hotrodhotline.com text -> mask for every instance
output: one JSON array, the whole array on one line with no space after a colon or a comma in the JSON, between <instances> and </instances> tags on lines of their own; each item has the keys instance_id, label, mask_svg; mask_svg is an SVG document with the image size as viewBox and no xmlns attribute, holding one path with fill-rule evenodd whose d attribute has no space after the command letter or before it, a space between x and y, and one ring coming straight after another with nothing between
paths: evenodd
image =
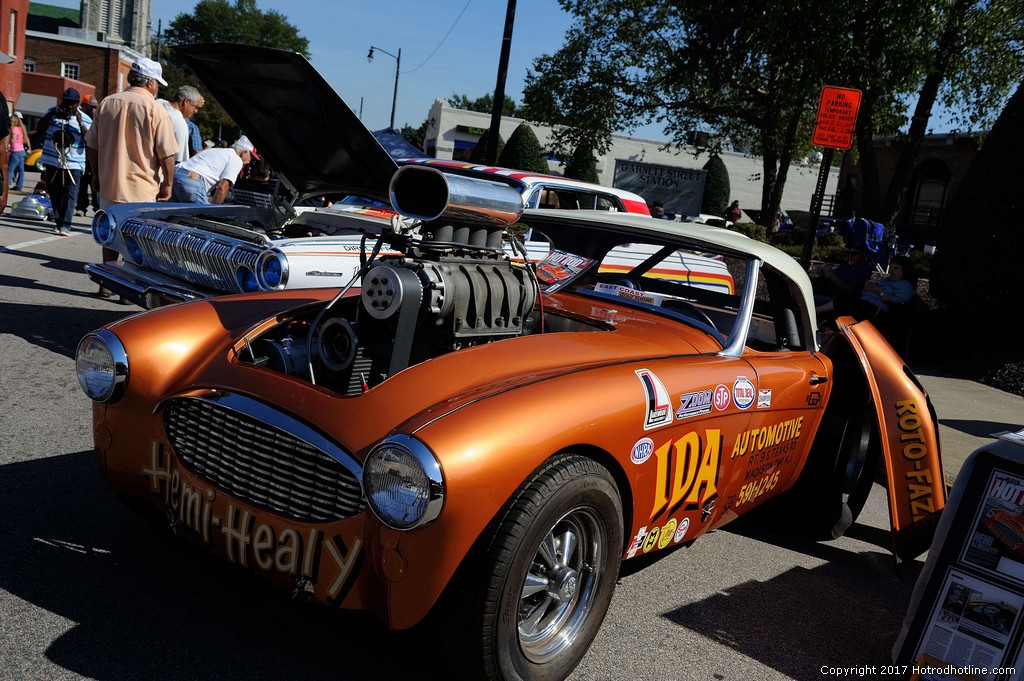
<instances>
[{"instance_id":1,"label":"hotrodhotline.com text","mask_svg":"<svg viewBox=\"0 0 1024 681\"><path fill-rule=\"evenodd\" d=\"M992 675L999 677L1006 675L1010 678L1015 678L1015 669L1008 667L987 668L969 665L965 666L945 665L867 665L848 667L836 667L823 664L820 670L822 675L836 677L869 677L888 676L907 677L916 674L922 677L939 676L959 677L966 675L977 677L986 677Z\"/></svg>"}]
</instances>

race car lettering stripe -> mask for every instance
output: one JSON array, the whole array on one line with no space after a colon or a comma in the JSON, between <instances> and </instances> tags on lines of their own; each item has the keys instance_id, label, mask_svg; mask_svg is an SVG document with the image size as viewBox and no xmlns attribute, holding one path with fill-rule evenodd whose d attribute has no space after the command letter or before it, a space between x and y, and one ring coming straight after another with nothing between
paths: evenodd
<instances>
[{"instance_id":1,"label":"race car lettering stripe","mask_svg":"<svg viewBox=\"0 0 1024 681\"><path fill-rule=\"evenodd\" d=\"M675 441L667 443L656 450L654 454L657 462L654 501L650 517L652 521L667 508L671 514L681 506L686 510L694 510L717 496L717 485L720 467L722 437L720 429L705 429L705 445L698 434L692 431Z\"/></svg>"},{"instance_id":2,"label":"race car lettering stripe","mask_svg":"<svg viewBox=\"0 0 1024 681\"><path fill-rule=\"evenodd\" d=\"M237 528L235 522L236 510L233 504L227 504L227 516L221 530L225 538L226 554L229 562L236 562L244 566L248 566L247 557L247 549L251 542L251 517L249 511L243 511ZM235 557L236 545L238 550L238 558Z\"/></svg>"},{"instance_id":3,"label":"race car lettering stripe","mask_svg":"<svg viewBox=\"0 0 1024 681\"><path fill-rule=\"evenodd\" d=\"M907 484L906 490L909 494L911 515L914 523L925 519L934 512L933 487L932 475L930 469L922 467L921 460L929 453L929 447L923 432L919 406L915 400L899 400L895 405L899 431L899 439L902 444L902 455L905 460L913 462L914 470L906 470L905 477Z\"/></svg>"},{"instance_id":4,"label":"race car lettering stripe","mask_svg":"<svg viewBox=\"0 0 1024 681\"><path fill-rule=\"evenodd\" d=\"M352 584L351 577L358 573L358 566L361 561L361 542L360 538L355 538L351 548L347 548L345 543L340 536L326 539L325 544L328 552L338 568L338 575L334 581L328 589L328 602L335 602L344 598Z\"/></svg>"}]
</instances>

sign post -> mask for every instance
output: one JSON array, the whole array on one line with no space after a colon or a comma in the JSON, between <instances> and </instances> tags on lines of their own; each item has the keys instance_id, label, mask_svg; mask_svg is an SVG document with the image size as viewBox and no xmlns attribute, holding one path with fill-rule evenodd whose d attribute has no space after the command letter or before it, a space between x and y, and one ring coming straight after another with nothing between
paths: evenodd
<instances>
[{"instance_id":1,"label":"sign post","mask_svg":"<svg viewBox=\"0 0 1024 681\"><path fill-rule=\"evenodd\" d=\"M805 241L802 257L802 264L809 269L811 256L829 170L831 165L835 149L847 150L852 146L858 113L862 95L861 91L856 89L831 86L824 86L821 92L812 141L815 146L825 147L810 211L808 235Z\"/></svg>"}]
</instances>

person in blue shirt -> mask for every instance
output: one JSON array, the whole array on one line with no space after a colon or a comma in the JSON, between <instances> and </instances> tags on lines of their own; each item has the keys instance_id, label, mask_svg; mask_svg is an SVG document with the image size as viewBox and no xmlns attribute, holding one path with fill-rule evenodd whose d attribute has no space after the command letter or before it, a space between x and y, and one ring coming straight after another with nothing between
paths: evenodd
<instances>
[{"instance_id":1,"label":"person in blue shirt","mask_svg":"<svg viewBox=\"0 0 1024 681\"><path fill-rule=\"evenodd\" d=\"M68 88L62 94L61 103L47 112L40 121L36 131L43 135L41 156L38 163L43 167L42 178L46 185L51 200L56 221L55 233L64 236L69 236L86 162L86 150L85 135L92 123L92 119L80 109L81 95L76 88Z\"/></svg>"},{"instance_id":2,"label":"person in blue shirt","mask_svg":"<svg viewBox=\"0 0 1024 681\"><path fill-rule=\"evenodd\" d=\"M874 319L890 311L890 305L909 302L916 293L916 277L911 260L905 257L896 257L890 264L888 277L882 279L867 282L859 295L844 294L838 295L827 303L817 306L816 311L818 315L827 318L834 315L850 315L859 320Z\"/></svg>"}]
</instances>

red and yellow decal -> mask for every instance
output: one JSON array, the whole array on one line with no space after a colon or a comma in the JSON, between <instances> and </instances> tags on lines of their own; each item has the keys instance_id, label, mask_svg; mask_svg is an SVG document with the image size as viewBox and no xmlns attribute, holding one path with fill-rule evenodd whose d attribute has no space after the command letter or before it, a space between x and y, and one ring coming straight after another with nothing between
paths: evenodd
<instances>
[{"instance_id":1,"label":"red and yellow decal","mask_svg":"<svg viewBox=\"0 0 1024 681\"><path fill-rule=\"evenodd\" d=\"M654 456L657 462L656 481L650 520L667 511L671 514L681 507L686 511L697 509L718 496L717 485L719 480L722 438L720 429L705 429L703 440L697 433L692 431L678 439L666 443L654 451Z\"/></svg>"}]
</instances>

